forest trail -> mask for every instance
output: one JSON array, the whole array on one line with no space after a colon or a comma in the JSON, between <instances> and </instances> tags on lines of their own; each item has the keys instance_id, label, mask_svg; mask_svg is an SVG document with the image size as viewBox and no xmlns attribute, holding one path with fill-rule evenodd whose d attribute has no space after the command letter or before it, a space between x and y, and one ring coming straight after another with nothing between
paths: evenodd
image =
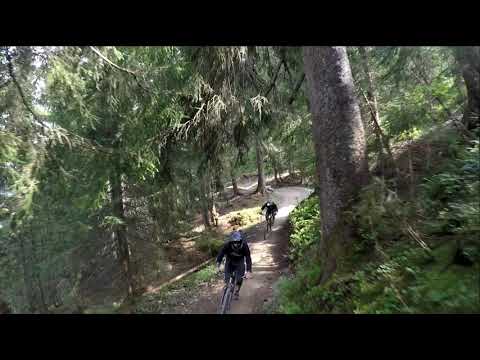
<instances>
[{"instance_id":1,"label":"forest trail","mask_svg":"<svg viewBox=\"0 0 480 360\"><path fill-rule=\"evenodd\" d=\"M286 227L288 215L298 203L310 195L313 190L299 186L276 188L270 198L277 203L279 209L272 232L264 240L265 221L253 228L254 233L249 233L249 243L252 256L252 263L253 277L244 281L240 294L240 299L232 302L231 314L242 314L261 313L265 302L272 297L274 283L287 268L288 264L287 257L289 233ZM194 295L195 299L185 308L178 311L183 313L212 314L216 313L224 282L220 279L213 283L199 289L198 293Z\"/></svg>"}]
</instances>

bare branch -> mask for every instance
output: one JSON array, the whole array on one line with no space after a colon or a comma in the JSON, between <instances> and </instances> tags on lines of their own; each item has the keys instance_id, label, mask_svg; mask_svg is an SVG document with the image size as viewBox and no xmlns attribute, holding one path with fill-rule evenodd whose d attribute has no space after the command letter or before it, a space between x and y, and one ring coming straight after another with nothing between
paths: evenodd
<instances>
[{"instance_id":1,"label":"bare branch","mask_svg":"<svg viewBox=\"0 0 480 360\"><path fill-rule=\"evenodd\" d=\"M4 49L7 61L7 66L10 77L16 87L24 105L27 109L33 116L36 121L42 126L42 132L44 133L45 124L43 122L40 118L40 117L33 109L28 102L26 98L22 88L19 83L16 77L13 67L12 58L8 50L8 48Z\"/></svg>"},{"instance_id":2,"label":"bare branch","mask_svg":"<svg viewBox=\"0 0 480 360\"><path fill-rule=\"evenodd\" d=\"M270 84L269 88L266 92L264 96L267 97L268 95L275 86L276 81L279 74L281 68L283 64L283 62L279 62L279 63L277 67L276 72L271 84Z\"/></svg>"},{"instance_id":3,"label":"bare branch","mask_svg":"<svg viewBox=\"0 0 480 360\"><path fill-rule=\"evenodd\" d=\"M117 69L128 73L134 76L135 77L137 77L137 74L134 72L125 68L121 67L118 65L114 63L101 53L99 50L92 46L89 46L90 49L106 62L112 66Z\"/></svg>"},{"instance_id":4,"label":"bare branch","mask_svg":"<svg viewBox=\"0 0 480 360\"><path fill-rule=\"evenodd\" d=\"M291 96L289 100L288 99L288 104L291 105L294 101L299 90L305 78L305 73L303 73L301 77L297 83L295 87L294 91Z\"/></svg>"},{"instance_id":5,"label":"bare branch","mask_svg":"<svg viewBox=\"0 0 480 360\"><path fill-rule=\"evenodd\" d=\"M11 81L11 79L7 79L3 84L0 84L0 89L6 87Z\"/></svg>"},{"instance_id":6,"label":"bare branch","mask_svg":"<svg viewBox=\"0 0 480 360\"><path fill-rule=\"evenodd\" d=\"M89 46L90 49L103 60L113 67L120 71L125 72L133 76L135 79L140 88L141 88L146 91L149 92L150 90L144 86L141 82L137 73L131 70L122 67L116 64L110 60L97 49L93 46Z\"/></svg>"}]
</instances>

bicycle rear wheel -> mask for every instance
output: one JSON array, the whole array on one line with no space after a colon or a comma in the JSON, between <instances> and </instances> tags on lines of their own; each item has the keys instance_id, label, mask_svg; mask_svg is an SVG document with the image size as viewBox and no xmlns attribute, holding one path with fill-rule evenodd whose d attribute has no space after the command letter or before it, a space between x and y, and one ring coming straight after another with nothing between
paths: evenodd
<instances>
[{"instance_id":1,"label":"bicycle rear wheel","mask_svg":"<svg viewBox=\"0 0 480 360\"><path fill-rule=\"evenodd\" d=\"M272 228L272 215L270 215L266 220L266 230L264 236L264 238L265 240L269 232L271 232Z\"/></svg>"}]
</instances>

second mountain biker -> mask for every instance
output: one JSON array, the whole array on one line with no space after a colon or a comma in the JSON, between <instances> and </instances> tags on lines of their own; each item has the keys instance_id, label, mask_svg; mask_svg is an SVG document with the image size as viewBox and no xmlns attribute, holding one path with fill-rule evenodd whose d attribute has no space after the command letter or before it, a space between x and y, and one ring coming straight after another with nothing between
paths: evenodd
<instances>
[{"instance_id":1,"label":"second mountain biker","mask_svg":"<svg viewBox=\"0 0 480 360\"><path fill-rule=\"evenodd\" d=\"M266 211L265 218L268 219L268 216L271 215L275 216L277 214L278 210L278 208L276 204L272 201L268 200L261 208L261 212L262 211L266 208Z\"/></svg>"}]
</instances>

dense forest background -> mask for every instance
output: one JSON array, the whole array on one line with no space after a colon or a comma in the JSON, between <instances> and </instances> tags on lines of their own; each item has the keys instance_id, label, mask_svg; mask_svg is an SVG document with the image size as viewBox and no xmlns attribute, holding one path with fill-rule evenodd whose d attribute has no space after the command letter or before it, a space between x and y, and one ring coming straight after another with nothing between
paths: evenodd
<instances>
[{"instance_id":1,"label":"dense forest background","mask_svg":"<svg viewBox=\"0 0 480 360\"><path fill-rule=\"evenodd\" d=\"M259 220L254 210L235 208L234 200L245 195L241 182L253 179L258 202L266 197L268 188L302 184L316 191L290 214L289 273L275 284L275 296L265 311L279 313L479 312L480 308L479 248L480 212L479 205L480 47L108 47L8 47L0 48L0 313L30 313L87 312L95 307L112 313L122 307L118 304L137 304L151 286L161 283L213 256L221 246L226 229L217 224L233 205L238 216L228 221L244 226ZM192 248L182 246L189 238Z\"/></svg>"}]
</instances>

